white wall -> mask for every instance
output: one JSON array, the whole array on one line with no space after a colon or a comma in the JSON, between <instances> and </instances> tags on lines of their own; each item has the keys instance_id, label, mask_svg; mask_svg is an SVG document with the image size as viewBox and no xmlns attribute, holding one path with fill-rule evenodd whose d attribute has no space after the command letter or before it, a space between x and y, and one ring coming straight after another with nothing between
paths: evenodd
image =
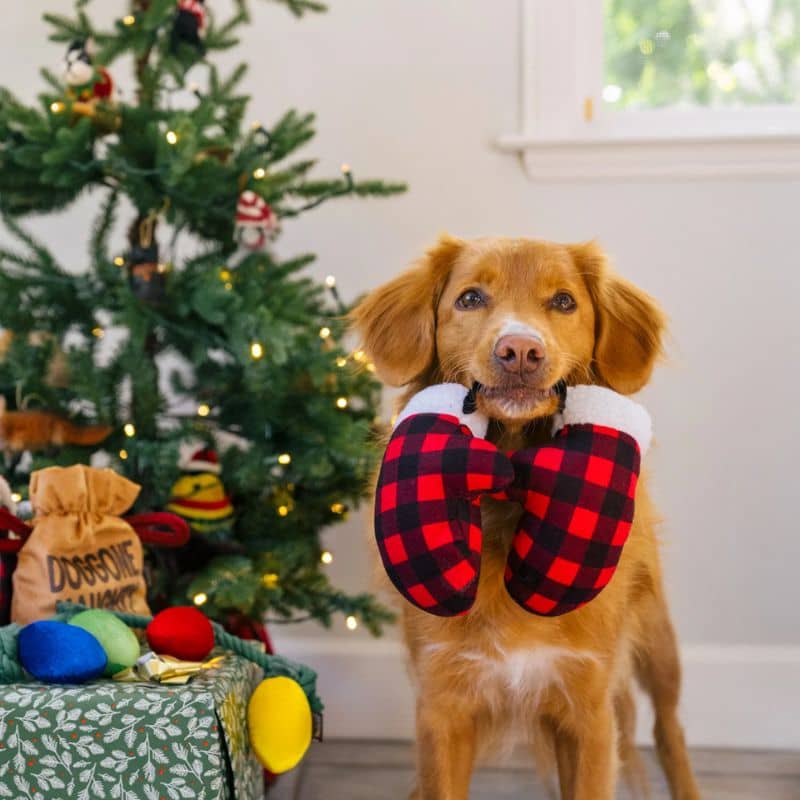
<instances>
[{"instance_id":1,"label":"white wall","mask_svg":"<svg viewBox=\"0 0 800 800\"><path fill-rule=\"evenodd\" d=\"M800 697L792 679L800 665L799 581L800 543L796 512L795 459L800 438L797 419L800 278L797 180L603 182L552 184L532 182L515 159L492 150L492 137L518 128L518 14L516 1L454 0L338 0L330 14L298 22L270 3L254 3L255 25L246 35L243 54L251 63L252 118L270 121L290 105L319 112L319 137L308 150L321 157L321 170L333 173L347 160L358 174L406 179L412 188L404 197L378 201L341 200L287 225L280 247L285 252L312 249L320 255L315 274L336 273L343 294L349 297L381 283L406 265L443 229L462 236L509 234L572 241L596 236L613 255L621 272L659 297L672 319L672 363L660 371L646 396L660 441L652 457L655 491L666 519L664 552L671 600L681 638L689 647L688 683L691 701L706 699L705 723L690 716L690 736L699 742L800 745ZM0 75L23 94L38 86L37 66L60 57L60 49L44 44L38 8L68 9L70 2L52 0L15 8L0 31ZM322 681L332 709L328 731L403 733L409 729L404 696L390 709L374 685L376 713L356 725L346 711L363 687L347 669L333 678L331 670ZM367 585L369 572L358 518L331 533L329 540L337 558L332 571L353 590ZM278 636L289 652L303 652L323 665L356 643L339 623L331 640L322 641L308 628ZM65 253L81 258L87 225L61 220L52 228ZM735 723L714 713L744 701L747 733L724 735ZM396 666L397 650L385 643L372 650L365 643L358 652ZM729 680L747 683L737 700L715 688ZM764 682L791 688L779 700L760 694ZM792 719L774 727L778 704ZM398 721L382 729L374 723L378 714Z\"/></svg>"}]
</instances>

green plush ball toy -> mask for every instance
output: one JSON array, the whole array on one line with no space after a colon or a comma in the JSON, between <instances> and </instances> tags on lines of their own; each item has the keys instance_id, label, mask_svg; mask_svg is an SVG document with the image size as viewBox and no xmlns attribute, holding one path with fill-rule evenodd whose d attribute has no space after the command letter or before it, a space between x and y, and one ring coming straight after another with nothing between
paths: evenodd
<instances>
[{"instance_id":1,"label":"green plush ball toy","mask_svg":"<svg viewBox=\"0 0 800 800\"><path fill-rule=\"evenodd\" d=\"M94 636L100 643L107 656L108 662L103 674L109 676L134 665L140 654L140 646L137 638L133 631L113 614L105 610L99 609L91 609L79 613L70 619L69 624L82 628Z\"/></svg>"}]
</instances>

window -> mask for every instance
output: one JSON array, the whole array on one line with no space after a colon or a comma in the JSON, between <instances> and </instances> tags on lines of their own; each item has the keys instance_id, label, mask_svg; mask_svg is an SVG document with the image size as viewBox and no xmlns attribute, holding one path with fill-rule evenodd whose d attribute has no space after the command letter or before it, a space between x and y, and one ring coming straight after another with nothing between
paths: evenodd
<instances>
[{"instance_id":1,"label":"window","mask_svg":"<svg viewBox=\"0 0 800 800\"><path fill-rule=\"evenodd\" d=\"M800 0L649 0L604 0L604 70L602 98L607 106L616 109L645 109L669 106L686 107L698 106L710 108L792 104L800 100Z\"/></svg>"},{"instance_id":2,"label":"window","mask_svg":"<svg viewBox=\"0 0 800 800\"><path fill-rule=\"evenodd\" d=\"M522 0L522 133L501 137L500 147L521 153L533 177L607 177L653 175L800 175L800 0Z\"/></svg>"}]
</instances>

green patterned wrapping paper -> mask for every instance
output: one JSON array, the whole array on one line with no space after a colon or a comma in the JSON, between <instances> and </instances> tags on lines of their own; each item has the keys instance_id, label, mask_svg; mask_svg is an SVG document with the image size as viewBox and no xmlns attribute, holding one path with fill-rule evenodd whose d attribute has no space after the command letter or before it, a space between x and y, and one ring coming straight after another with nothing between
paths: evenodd
<instances>
[{"instance_id":1,"label":"green patterned wrapping paper","mask_svg":"<svg viewBox=\"0 0 800 800\"><path fill-rule=\"evenodd\" d=\"M263 676L261 670L249 661L230 655L217 668L200 674L183 686L163 686L153 683L116 683L108 679L76 687L30 683L0 685L0 798L19 800L189 800L255 800L263 795L262 769L251 750L247 734L246 711L249 698Z\"/></svg>"}]
</instances>

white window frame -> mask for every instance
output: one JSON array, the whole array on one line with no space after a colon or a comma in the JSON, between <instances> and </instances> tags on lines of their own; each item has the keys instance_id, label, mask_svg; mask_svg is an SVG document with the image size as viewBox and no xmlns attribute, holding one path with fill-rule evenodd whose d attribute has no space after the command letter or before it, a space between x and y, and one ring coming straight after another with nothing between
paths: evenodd
<instances>
[{"instance_id":1,"label":"white window frame","mask_svg":"<svg viewBox=\"0 0 800 800\"><path fill-rule=\"evenodd\" d=\"M656 177L691 177L800 176L800 105L754 107L742 109L675 109L633 110L606 108L602 97L603 69L603 0L521 0L521 132L501 136L496 143L501 150L519 154L530 176L539 179L578 179Z\"/></svg>"}]
</instances>

